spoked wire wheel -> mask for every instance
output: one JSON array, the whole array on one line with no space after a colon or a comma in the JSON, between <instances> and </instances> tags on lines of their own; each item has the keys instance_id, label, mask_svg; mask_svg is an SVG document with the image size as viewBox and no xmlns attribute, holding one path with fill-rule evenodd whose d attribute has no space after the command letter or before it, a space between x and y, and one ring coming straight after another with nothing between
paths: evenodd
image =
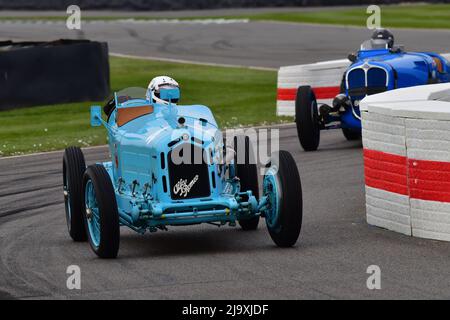
<instances>
[{"instance_id":1,"label":"spoked wire wheel","mask_svg":"<svg viewBox=\"0 0 450 320\"><path fill-rule=\"evenodd\" d=\"M289 247L294 245L299 237L302 223L302 193L300 177L295 161L289 152L281 150L273 155L270 166L264 177L263 184L263 194L266 198L266 204L264 209L267 228L272 239L278 247Z\"/></svg>"},{"instance_id":2,"label":"spoked wire wheel","mask_svg":"<svg viewBox=\"0 0 450 320\"><path fill-rule=\"evenodd\" d=\"M267 227L272 230L276 231L281 226L277 225L278 221L280 208L279 203L280 205L281 196L280 191L278 187L279 183L277 180L276 171L278 170L277 167L273 166L267 172L263 182L263 194L267 197L267 201L265 213L265 218Z\"/></svg>"},{"instance_id":3,"label":"spoked wire wheel","mask_svg":"<svg viewBox=\"0 0 450 320\"><path fill-rule=\"evenodd\" d=\"M92 181L88 180L85 187L85 200L86 216L87 224L89 235L93 245L97 248L99 247L101 234L100 233L100 221L99 210L94 188Z\"/></svg>"},{"instance_id":4,"label":"spoked wire wheel","mask_svg":"<svg viewBox=\"0 0 450 320\"><path fill-rule=\"evenodd\" d=\"M120 232L119 217L115 192L112 185L111 179L104 166L97 164L88 168L83 178L83 198L85 222L86 226L86 232L92 249L100 258L115 258L118 254L120 239Z\"/></svg>"}]
</instances>

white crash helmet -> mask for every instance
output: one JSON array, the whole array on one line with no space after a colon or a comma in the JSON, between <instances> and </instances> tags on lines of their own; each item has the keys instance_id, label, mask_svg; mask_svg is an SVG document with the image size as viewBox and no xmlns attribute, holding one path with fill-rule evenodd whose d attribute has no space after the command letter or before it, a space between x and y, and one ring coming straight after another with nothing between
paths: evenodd
<instances>
[{"instance_id":1,"label":"white crash helmet","mask_svg":"<svg viewBox=\"0 0 450 320\"><path fill-rule=\"evenodd\" d=\"M154 102L166 104L170 103L169 102L165 100L160 99L160 89L163 88L169 88L167 89L175 88L179 88L179 85L177 81L170 77L166 76L159 76L152 79L148 87L147 94L147 100ZM170 102L174 103L178 103L178 99L177 100L173 100Z\"/></svg>"}]
</instances>

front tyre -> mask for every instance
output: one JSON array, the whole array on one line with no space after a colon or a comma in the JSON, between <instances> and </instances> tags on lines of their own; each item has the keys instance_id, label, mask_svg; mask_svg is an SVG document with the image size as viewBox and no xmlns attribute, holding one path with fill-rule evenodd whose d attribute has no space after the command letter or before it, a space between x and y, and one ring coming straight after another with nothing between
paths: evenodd
<instances>
[{"instance_id":1,"label":"front tyre","mask_svg":"<svg viewBox=\"0 0 450 320\"><path fill-rule=\"evenodd\" d=\"M291 247L296 243L300 234L302 223L302 191L300 177L296 164L291 154L286 151L280 151L276 154L274 154L269 168L264 177L263 188L263 194L266 198L267 202L265 211L266 223L270 236L277 246L282 247Z\"/></svg>"},{"instance_id":2,"label":"front tyre","mask_svg":"<svg viewBox=\"0 0 450 320\"><path fill-rule=\"evenodd\" d=\"M295 120L299 139L302 146L305 151L316 151L320 142L320 127L318 111L317 102L314 92L310 86L301 86L298 88L295 105Z\"/></svg>"},{"instance_id":3,"label":"front tyre","mask_svg":"<svg viewBox=\"0 0 450 320\"><path fill-rule=\"evenodd\" d=\"M352 141L359 140L362 138L361 131L359 130L354 130L346 128L342 128L342 130L343 134L348 141Z\"/></svg>"},{"instance_id":4,"label":"front tyre","mask_svg":"<svg viewBox=\"0 0 450 320\"><path fill-rule=\"evenodd\" d=\"M254 155L253 149L250 145L250 140L248 136L235 136L234 139L235 163L235 174L240 180L240 185L241 191L252 191L253 196L257 198L259 197L258 174L255 156ZM246 219L242 219L238 220L239 224L243 230L247 231L252 230L256 230L258 226L260 218L259 215Z\"/></svg>"},{"instance_id":5,"label":"front tyre","mask_svg":"<svg viewBox=\"0 0 450 320\"><path fill-rule=\"evenodd\" d=\"M98 164L88 167L83 178L83 197L82 202L84 205L84 214L86 230L91 248L100 258L113 258L117 257L120 239L120 231L119 218L115 194L110 178L106 170L102 165Z\"/></svg>"},{"instance_id":6,"label":"front tyre","mask_svg":"<svg viewBox=\"0 0 450 320\"><path fill-rule=\"evenodd\" d=\"M86 168L84 156L80 148L76 147L70 147L65 149L63 159L63 186L66 220L69 234L72 239L77 242L86 241L87 237L86 236L83 213L84 207L82 204L82 185L83 175Z\"/></svg>"}]
</instances>

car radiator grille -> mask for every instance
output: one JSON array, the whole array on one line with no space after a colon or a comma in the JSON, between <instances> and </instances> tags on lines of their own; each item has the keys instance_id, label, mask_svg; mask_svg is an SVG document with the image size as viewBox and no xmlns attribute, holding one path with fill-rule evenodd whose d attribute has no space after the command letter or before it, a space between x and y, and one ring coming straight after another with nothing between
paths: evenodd
<instances>
[{"instance_id":1,"label":"car radiator grille","mask_svg":"<svg viewBox=\"0 0 450 320\"><path fill-rule=\"evenodd\" d=\"M203 149L192 144L188 143L184 143L173 148L168 154L167 158L169 178L169 183L171 198L175 200L179 200L195 198L209 197L211 193L210 189L210 185L208 165L204 160L203 153Z\"/></svg>"},{"instance_id":2,"label":"car radiator grille","mask_svg":"<svg viewBox=\"0 0 450 320\"><path fill-rule=\"evenodd\" d=\"M387 91L387 81L388 77L387 73L384 69L377 67L373 67L368 69L359 68L355 68L350 71L347 75L348 95L354 100L362 100L365 96L379 93Z\"/></svg>"}]
</instances>

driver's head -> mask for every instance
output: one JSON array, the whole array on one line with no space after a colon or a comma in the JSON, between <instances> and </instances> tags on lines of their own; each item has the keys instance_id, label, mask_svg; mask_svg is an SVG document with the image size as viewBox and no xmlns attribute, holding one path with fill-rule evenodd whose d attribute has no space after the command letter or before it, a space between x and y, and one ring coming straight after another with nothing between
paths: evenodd
<instances>
[{"instance_id":1,"label":"driver's head","mask_svg":"<svg viewBox=\"0 0 450 320\"><path fill-rule=\"evenodd\" d=\"M155 102L168 104L169 101L160 99L160 89L166 89L179 88L179 85L177 81L167 76L159 76L152 79L148 87L147 94L147 99L150 100L154 100L151 102ZM177 103L178 99L170 101L173 103Z\"/></svg>"},{"instance_id":2,"label":"driver's head","mask_svg":"<svg viewBox=\"0 0 450 320\"><path fill-rule=\"evenodd\" d=\"M387 42L388 46L388 48L393 48L394 44L394 36L388 29L382 28L378 28L380 29L376 29L373 33L371 39L376 40L384 40Z\"/></svg>"}]
</instances>

